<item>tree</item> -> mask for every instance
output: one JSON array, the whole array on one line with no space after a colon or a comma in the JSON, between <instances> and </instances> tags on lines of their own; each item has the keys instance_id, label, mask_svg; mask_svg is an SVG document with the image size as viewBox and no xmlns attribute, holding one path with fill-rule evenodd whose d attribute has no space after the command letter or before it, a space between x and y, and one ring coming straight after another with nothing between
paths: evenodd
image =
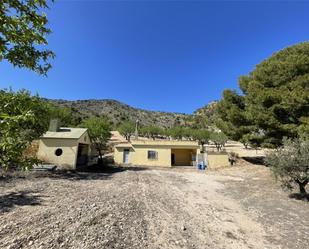
<instances>
[{"instance_id":1,"label":"tree","mask_svg":"<svg viewBox=\"0 0 309 249\"><path fill-rule=\"evenodd\" d=\"M295 139L284 139L283 144L284 146L273 152L268 155L265 160L267 165L269 165L276 178L280 180L282 184L282 186L291 189L293 188L294 184L298 184L300 193L304 195L307 193L305 188L309 181L309 141L308 136L307 138Z\"/></svg>"},{"instance_id":2,"label":"tree","mask_svg":"<svg viewBox=\"0 0 309 249\"><path fill-rule=\"evenodd\" d=\"M202 151L204 152L204 145L208 143L210 138L210 132L208 130L204 129L200 129L196 130L192 130L192 137L195 141L196 139L202 147Z\"/></svg>"},{"instance_id":3,"label":"tree","mask_svg":"<svg viewBox=\"0 0 309 249\"><path fill-rule=\"evenodd\" d=\"M210 140L214 143L216 148L217 148L217 151L220 151L225 145L228 139L226 135L222 132L212 132L210 135Z\"/></svg>"},{"instance_id":4,"label":"tree","mask_svg":"<svg viewBox=\"0 0 309 249\"><path fill-rule=\"evenodd\" d=\"M247 133L249 134L245 134L238 140L244 145L245 149L248 149L248 147L250 144L250 142L251 134Z\"/></svg>"},{"instance_id":5,"label":"tree","mask_svg":"<svg viewBox=\"0 0 309 249\"><path fill-rule=\"evenodd\" d=\"M88 129L88 133L92 143L97 151L98 151L99 157L99 163L102 163L102 151L106 149L107 147L107 143L109 140L111 136L111 126L110 122L107 117L93 117L87 119L82 122L81 127L84 127Z\"/></svg>"},{"instance_id":6,"label":"tree","mask_svg":"<svg viewBox=\"0 0 309 249\"><path fill-rule=\"evenodd\" d=\"M45 102L41 100L38 96L31 96L29 92L23 90L15 93L12 91L7 91L1 90L0 93L0 166L5 170L12 168L30 169L33 165L38 162L36 158L25 154L24 152L34 139L38 138L47 130L49 121L49 113Z\"/></svg>"},{"instance_id":7,"label":"tree","mask_svg":"<svg viewBox=\"0 0 309 249\"><path fill-rule=\"evenodd\" d=\"M309 86L308 82L309 78L309 42L305 42L284 49L274 54L269 58L260 63L254 70L247 75L240 77L239 82L240 89L242 90L242 95L239 95L235 92L228 90L223 93L223 99L220 103L219 111L221 119L225 121L226 129L221 129L233 138L234 136L238 140L245 134L253 132L258 132L263 134L262 139L262 145L266 147L276 147L281 145L283 137L295 138L302 132L309 132L309 123L308 119L309 113Z\"/></svg>"},{"instance_id":8,"label":"tree","mask_svg":"<svg viewBox=\"0 0 309 249\"><path fill-rule=\"evenodd\" d=\"M194 136L194 131L196 130L189 127L182 127L182 136L184 139L191 140L195 138L193 138Z\"/></svg>"},{"instance_id":9,"label":"tree","mask_svg":"<svg viewBox=\"0 0 309 249\"><path fill-rule=\"evenodd\" d=\"M250 144L250 147L255 149L257 151L258 148L260 148L263 142L263 136L260 134L256 132L252 132L250 133L244 134L240 140L244 145L246 149L247 149Z\"/></svg>"},{"instance_id":10,"label":"tree","mask_svg":"<svg viewBox=\"0 0 309 249\"><path fill-rule=\"evenodd\" d=\"M162 128L154 125L148 125L150 126L145 126L140 129L140 133L144 135L144 136L148 136L148 137L153 139L154 141L157 136L165 134L164 133L164 132Z\"/></svg>"},{"instance_id":11,"label":"tree","mask_svg":"<svg viewBox=\"0 0 309 249\"><path fill-rule=\"evenodd\" d=\"M40 47L47 44L46 35L52 31L47 26L48 22L46 14L42 11L48 7L46 0L1 0L0 5L0 61L4 59L8 61L15 66L20 67L24 67L43 75L46 75L47 71L51 68L51 64L49 63L49 59L54 58L54 53L49 50L45 50Z\"/></svg>"},{"instance_id":12,"label":"tree","mask_svg":"<svg viewBox=\"0 0 309 249\"><path fill-rule=\"evenodd\" d=\"M61 125L67 127L76 126L80 124L74 119L74 116L72 112L72 109L68 107L58 107L53 104L49 103L48 103L47 107L48 107L51 119L56 119L60 120Z\"/></svg>"},{"instance_id":13,"label":"tree","mask_svg":"<svg viewBox=\"0 0 309 249\"><path fill-rule=\"evenodd\" d=\"M174 139L181 140L183 137L183 127L179 126L175 126L171 128L169 128L166 132L166 134Z\"/></svg>"},{"instance_id":14,"label":"tree","mask_svg":"<svg viewBox=\"0 0 309 249\"><path fill-rule=\"evenodd\" d=\"M236 91L228 90L223 90L223 97L221 101L217 105L217 112L220 118L216 120L216 125L228 136L232 139L237 141L244 140L243 136L247 135L256 129L253 124L254 123L248 119L246 111L245 98L244 96L239 96Z\"/></svg>"},{"instance_id":15,"label":"tree","mask_svg":"<svg viewBox=\"0 0 309 249\"><path fill-rule=\"evenodd\" d=\"M120 134L124 136L127 141L130 141L130 137L134 134L135 130L135 123L131 121L126 121L122 122L118 127L118 130Z\"/></svg>"}]
</instances>

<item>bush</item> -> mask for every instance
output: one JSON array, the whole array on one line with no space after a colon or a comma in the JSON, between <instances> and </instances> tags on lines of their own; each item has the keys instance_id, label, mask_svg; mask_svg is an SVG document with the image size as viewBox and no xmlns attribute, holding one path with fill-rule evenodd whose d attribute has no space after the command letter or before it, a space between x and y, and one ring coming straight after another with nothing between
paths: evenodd
<instances>
[{"instance_id":1,"label":"bush","mask_svg":"<svg viewBox=\"0 0 309 249\"><path fill-rule=\"evenodd\" d=\"M38 138L47 130L49 119L49 115L48 108L46 108L46 103L41 100L38 96L31 96L29 92L23 90L15 93L11 91L0 91L0 167L6 170L13 168L30 169L34 164L38 162L34 156L29 155L25 155L24 151L30 145L33 140Z\"/></svg>"},{"instance_id":2,"label":"bush","mask_svg":"<svg viewBox=\"0 0 309 249\"><path fill-rule=\"evenodd\" d=\"M280 180L284 188L293 189L294 186L298 184L300 193L306 195L306 190L305 188L309 181L309 139L307 138L295 139L284 139L283 142L284 145L276 151L272 152L267 156L265 161L267 165L269 165L276 178Z\"/></svg>"}]
</instances>

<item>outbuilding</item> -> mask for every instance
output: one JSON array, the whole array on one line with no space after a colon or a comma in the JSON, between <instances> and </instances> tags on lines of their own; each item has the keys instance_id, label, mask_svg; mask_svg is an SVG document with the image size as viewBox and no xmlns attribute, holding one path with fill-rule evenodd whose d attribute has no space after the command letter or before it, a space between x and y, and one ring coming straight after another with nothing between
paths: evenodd
<instances>
[{"instance_id":1,"label":"outbuilding","mask_svg":"<svg viewBox=\"0 0 309 249\"><path fill-rule=\"evenodd\" d=\"M139 166L162 166L166 167L179 166L195 166L196 164L197 156L200 152L200 147L196 141L187 141L165 140L135 140L125 143L120 143L114 146L114 159L115 163L120 164L129 164Z\"/></svg>"},{"instance_id":2,"label":"outbuilding","mask_svg":"<svg viewBox=\"0 0 309 249\"><path fill-rule=\"evenodd\" d=\"M88 157L90 156L91 148L90 149L91 142L86 128L79 128L57 127L57 124L55 124L50 126L50 129L40 138L39 143L39 147L37 157L45 163L53 164L62 169L75 169L81 165L86 165L88 161Z\"/></svg>"}]
</instances>

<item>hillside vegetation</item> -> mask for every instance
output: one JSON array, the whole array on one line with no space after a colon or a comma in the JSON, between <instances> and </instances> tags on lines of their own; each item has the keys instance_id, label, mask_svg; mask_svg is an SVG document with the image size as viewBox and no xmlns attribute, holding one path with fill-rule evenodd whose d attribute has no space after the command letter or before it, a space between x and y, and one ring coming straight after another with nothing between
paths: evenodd
<instances>
[{"instance_id":1,"label":"hillside vegetation","mask_svg":"<svg viewBox=\"0 0 309 249\"><path fill-rule=\"evenodd\" d=\"M132 107L128 105L115 100L103 99L105 100L78 100L74 101L60 100L47 100L59 107L65 107L71 110L72 114L75 118L77 123L87 118L105 115L110 119L115 126L119 124L124 121L134 121L134 122L138 119L142 125L156 125L163 128L168 128L174 126L175 124L179 125L183 124L189 115L180 113L166 112L154 111L150 111L142 109Z\"/></svg>"}]
</instances>

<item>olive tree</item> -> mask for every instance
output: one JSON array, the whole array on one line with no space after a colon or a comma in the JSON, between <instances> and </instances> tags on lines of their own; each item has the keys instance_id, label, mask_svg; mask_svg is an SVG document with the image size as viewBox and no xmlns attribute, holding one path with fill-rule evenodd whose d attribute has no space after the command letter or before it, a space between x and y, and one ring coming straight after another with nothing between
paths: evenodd
<instances>
[{"instance_id":1,"label":"olive tree","mask_svg":"<svg viewBox=\"0 0 309 249\"><path fill-rule=\"evenodd\" d=\"M202 151L204 152L204 145L208 143L211 136L211 134L208 130L204 129L199 129L195 130L192 130L192 136L194 140L197 140L202 147Z\"/></svg>"},{"instance_id":2,"label":"olive tree","mask_svg":"<svg viewBox=\"0 0 309 249\"><path fill-rule=\"evenodd\" d=\"M172 138L178 140L182 140L182 139L184 135L184 128L180 126L175 126L170 128L166 131L166 133L167 135Z\"/></svg>"},{"instance_id":3,"label":"olive tree","mask_svg":"<svg viewBox=\"0 0 309 249\"><path fill-rule=\"evenodd\" d=\"M130 141L131 136L134 134L135 130L135 123L131 121L125 121L123 122L119 125L117 130L118 130L120 134L124 136L127 141Z\"/></svg>"},{"instance_id":4,"label":"olive tree","mask_svg":"<svg viewBox=\"0 0 309 249\"><path fill-rule=\"evenodd\" d=\"M210 140L214 143L216 148L217 148L217 151L223 150L222 149L225 145L228 139L226 135L222 132L212 132L210 135Z\"/></svg>"},{"instance_id":5,"label":"olive tree","mask_svg":"<svg viewBox=\"0 0 309 249\"><path fill-rule=\"evenodd\" d=\"M309 138L303 138L301 139L297 138L295 139L284 139L282 147L268 154L266 158L266 164L269 165L276 178L280 180L283 186L292 189L296 183L299 187L300 194L306 194L306 190L305 188L309 181Z\"/></svg>"},{"instance_id":6,"label":"olive tree","mask_svg":"<svg viewBox=\"0 0 309 249\"><path fill-rule=\"evenodd\" d=\"M95 148L98 152L99 156L99 163L102 163L102 151L106 149L107 147L107 143L109 140L111 136L111 124L107 117L95 117L84 120L80 126L88 129L88 133L92 143Z\"/></svg>"},{"instance_id":7,"label":"olive tree","mask_svg":"<svg viewBox=\"0 0 309 249\"><path fill-rule=\"evenodd\" d=\"M153 125L147 125L149 126L145 126L140 129L140 133L143 135L153 139L154 141L157 136L162 135L164 134L164 130L160 127Z\"/></svg>"}]
</instances>

